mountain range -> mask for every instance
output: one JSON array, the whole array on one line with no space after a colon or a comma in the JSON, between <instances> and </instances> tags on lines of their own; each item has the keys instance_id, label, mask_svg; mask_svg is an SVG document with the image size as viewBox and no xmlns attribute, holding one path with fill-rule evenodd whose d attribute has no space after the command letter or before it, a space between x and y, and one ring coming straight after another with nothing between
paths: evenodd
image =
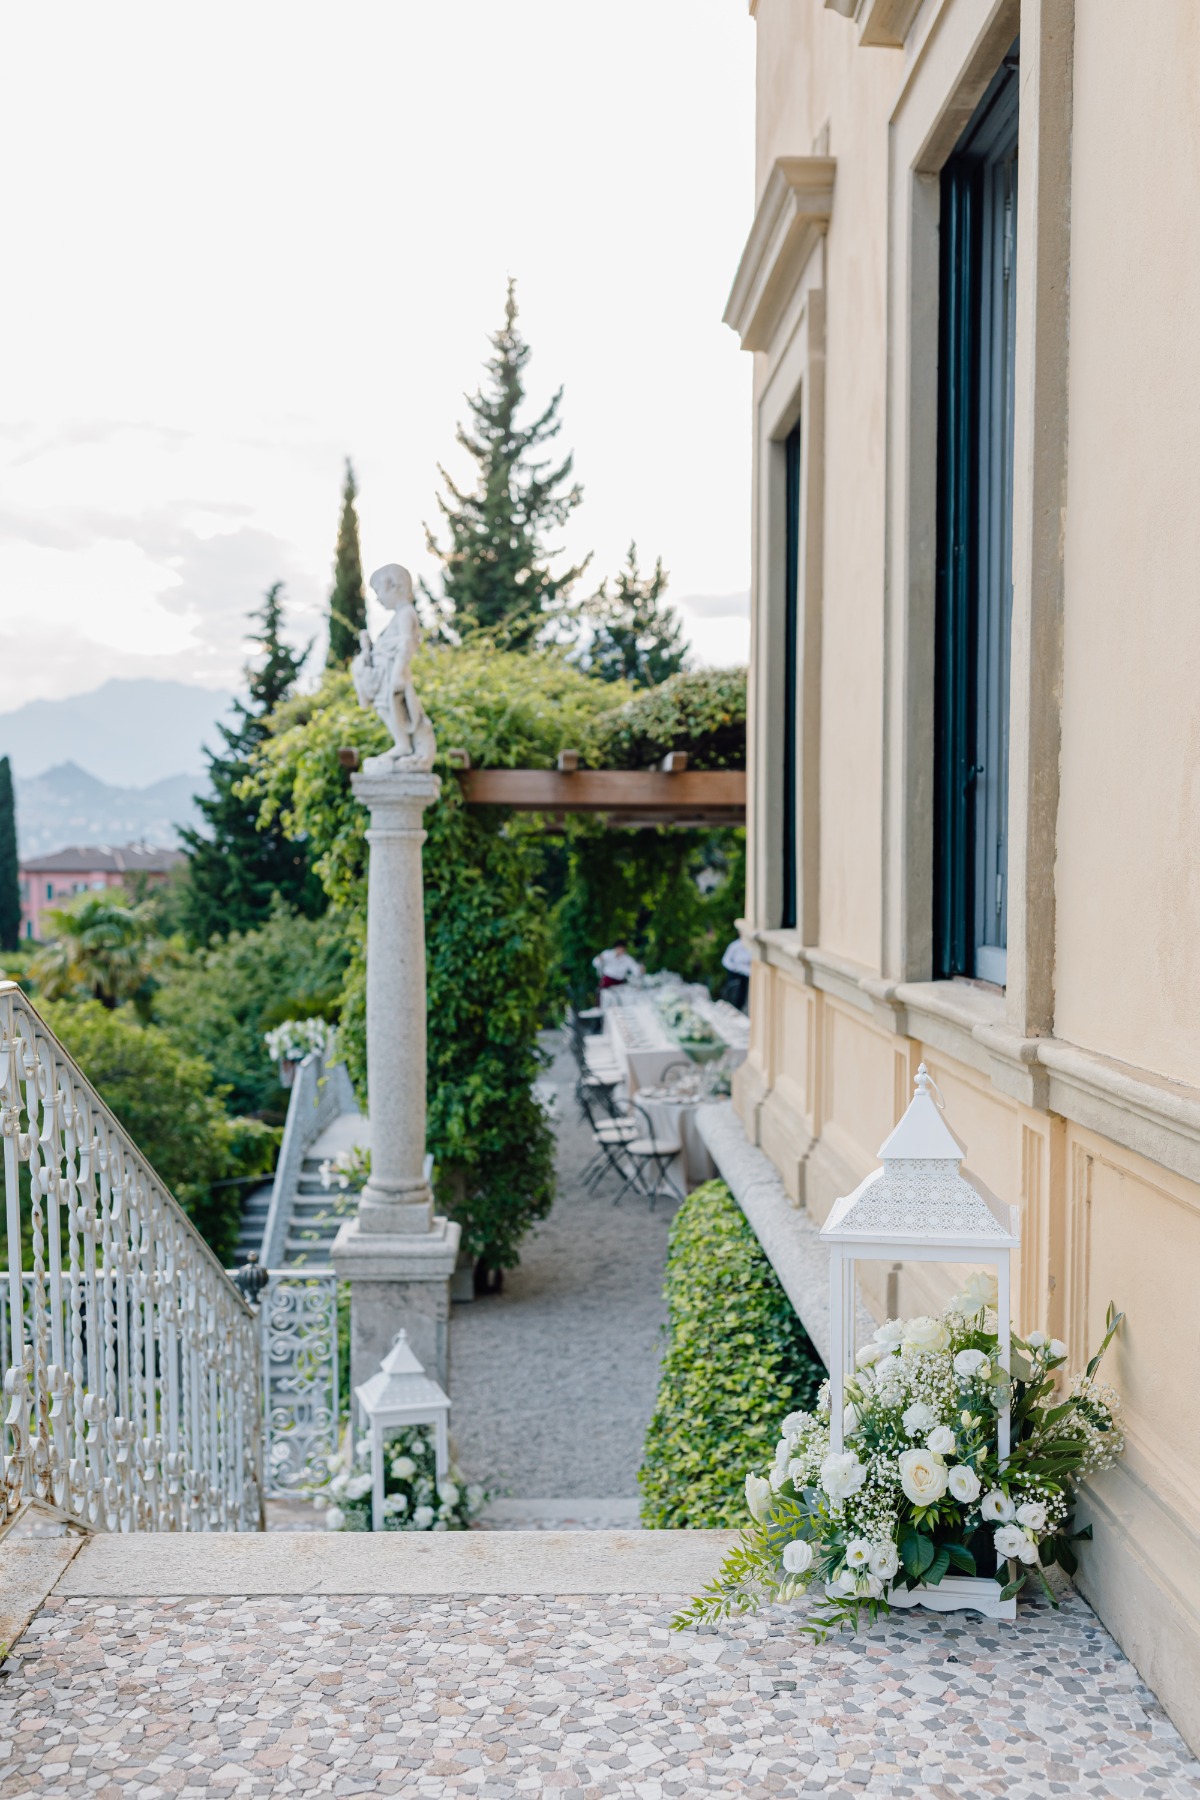
<instances>
[{"instance_id":1,"label":"mountain range","mask_svg":"<svg viewBox=\"0 0 1200 1800\"><path fill-rule=\"evenodd\" d=\"M202 776L179 772L137 789L102 782L73 762L65 762L37 776L14 776L19 854L22 860L75 845L122 845L139 840L158 847L176 847L178 826L199 823L193 796L204 784Z\"/></svg>"},{"instance_id":2,"label":"mountain range","mask_svg":"<svg viewBox=\"0 0 1200 1800\"><path fill-rule=\"evenodd\" d=\"M157 785L165 772L199 774L205 767L203 747L216 741L216 725L227 713L233 697L226 691L194 686L174 680L113 678L91 692L57 700L38 699L0 715L0 756L9 755L15 777L34 777L65 764L74 764L101 782L121 788L140 788L150 781Z\"/></svg>"}]
</instances>

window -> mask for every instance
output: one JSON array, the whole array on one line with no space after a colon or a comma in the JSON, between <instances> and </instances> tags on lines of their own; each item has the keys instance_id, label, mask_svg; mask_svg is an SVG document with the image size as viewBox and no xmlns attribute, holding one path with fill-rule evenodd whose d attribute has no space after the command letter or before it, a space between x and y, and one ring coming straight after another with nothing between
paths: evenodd
<instances>
[{"instance_id":1,"label":"window","mask_svg":"<svg viewBox=\"0 0 1200 1800\"><path fill-rule=\"evenodd\" d=\"M48 881L46 884L46 899L49 900L54 897L53 883Z\"/></svg>"},{"instance_id":2,"label":"window","mask_svg":"<svg viewBox=\"0 0 1200 1800\"><path fill-rule=\"evenodd\" d=\"M800 547L801 465L800 424L794 426L784 443L785 473L784 536L785 564L784 601L784 681L782 791L783 825L783 864L781 926L795 929L798 915L797 788L798 746L799 564Z\"/></svg>"},{"instance_id":3,"label":"window","mask_svg":"<svg viewBox=\"0 0 1200 1800\"><path fill-rule=\"evenodd\" d=\"M936 665L934 945L938 976L972 976L1003 984L1006 970L1008 761L1012 587L1012 503L1018 94L1017 49L1014 45L941 175L937 626Z\"/></svg>"}]
</instances>

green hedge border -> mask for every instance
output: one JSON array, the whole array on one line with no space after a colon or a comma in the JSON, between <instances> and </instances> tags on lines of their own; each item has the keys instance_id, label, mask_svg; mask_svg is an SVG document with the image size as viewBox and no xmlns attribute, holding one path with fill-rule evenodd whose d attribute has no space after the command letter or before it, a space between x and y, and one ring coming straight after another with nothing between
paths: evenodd
<instances>
[{"instance_id":1,"label":"green hedge border","mask_svg":"<svg viewBox=\"0 0 1200 1800\"><path fill-rule=\"evenodd\" d=\"M651 1528L738 1526L745 1522L744 1479L748 1469L762 1464L773 1445L779 1420L793 1407L811 1407L826 1372L754 1234L726 1184L714 1180L693 1191L680 1208L669 1233L665 1293L668 1304L667 1343L655 1408L647 1433L639 1477L642 1523Z\"/></svg>"}]
</instances>

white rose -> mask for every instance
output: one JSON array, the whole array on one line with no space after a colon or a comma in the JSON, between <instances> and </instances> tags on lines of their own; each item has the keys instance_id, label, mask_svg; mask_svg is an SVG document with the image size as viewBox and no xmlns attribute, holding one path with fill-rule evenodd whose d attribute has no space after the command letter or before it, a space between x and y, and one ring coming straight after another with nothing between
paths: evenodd
<instances>
[{"instance_id":1,"label":"white rose","mask_svg":"<svg viewBox=\"0 0 1200 1800\"><path fill-rule=\"evenodd\" d=\"M821 1466L821 1485L831 1500L838 1501L850 1497L861 1488L866 1478L867 1471L853 1451L839 1453L833 1452L826 1456Z\"/></svg>"},{"instance_id":2,"label":"white rose","mask_svg":"<svg viewBox=\"0 0 1200 1800\"><path fill-rule=\"evenodd\" d=\"M1061 1360L1067 1356L1067 1347L1063 1341L1056 1338L1050 1341L1048 1348L1050 1359Z\"/></svg>"},{"instance_id":3,"label":"white rose","mask_svg":"<svg viewBox=\"0 0 1200 1800\"><path fill-rule=\"evenodd\" d=\"M1000 1526L994 1533L994 1544L998 1556L1004 1560L1023 1557L1023 1552L1028 1540L1019 1526L1007 1523Z\"/></svg>"},{"instance_id":4,"label":"white rose","mask_svg":"<svg viewBox=\"0 0 1200 1800\"><path fill-rule=\"evenodd\" d=\"M983 1352L974 1348L968 1348L957 1353L953 1360L953 1366L956 1373L965 1380L987 1380L991 1371L990 1362Z\"/></svg>"},{"instance_id":5,"label":"white rose","mask_svg":"<svg viewBox=\"0 0 1200 1800\"><path fill-rule=\"evenodd\" d=\"M415 1509L413 1516L413 1526L419 1530L428 1530L434 1523L434 1511L430 1506L424 1505Z\"/></svg>"},{"instance_id":6,"label":"white rose","mask_svg":"<svg viewBox=\"0 0 1200 1800\"><path fill-rule=\"evenodd\" d=\"M907 1497L916 1505L927 1506L940 1499L947 1489L947 1470L940 1457L923 1448L914 1448L900 1454L898 1462L902 1488Z\"/></svg>"},{"instance_id":7,"label":"white rose","mask_svg":"<svg viewBox=\"0 0 1200 1800\"><path fill-rule=\"evenodd\" d=\"M973 1502L979 1495L981 1486L977 1473L967 1465L958 1465L950 1469L948 1476L948 1487L953 1498L962 1503Z\"/></svg>"},{"instance_id":8,"label":"white rose","mask_svg":"<svg viewBox=\"0 0 1200 1800\"><path fill-rule=\"evenodd\" d=\"M956 1449L956 1439L953 1431L945 1425L938 1425L929 1434L926 1439L926 1448L938 1455L945 1456L954 1454Z\"/></svg>"},{"instance_id":9,"label":"white rose","mask_svg":"<svg viewBox=\"0 0 1200 1800\"><path fill-rule=\"evenodd\" d=\"M370 1472L363 1472L348 1479L344 1491L347 1499L354 1500L361 1499L371 1492L373 1484L373 1478Z\"/></svg>"},{"instance_id":10,"label":"white rose","mask_svg":"<svg viewBox=\"0 0 1200 1800\"><path fill-rule=\"evenodd\" d=\"M937 1415L933 1408L925 1402L917 1401L910 1405L902 1415L903 1428L909 1437L916 1437L933 1429L938 1424Z\"/></svg>"},{"instance_id":11,"label":"white rose","mask_svg":"<svg viewBox=\"0 0 1200 1800\"><path fill-rule=\"evenodd\" d=\"M942 1320L926 1316L919 1316L905 1322L903 1328L903 1342L905 1347L924 1352L938 1352L948 1348L950 1340L948 1331Z\"/></svg>"},{"instance_id":12,"label":"white rose","mask_svg":"<svg viewBox=\"0 0 1200 1800\"><path fill-rule=\"evenodd\" d=\"M812 1565L814 1558L814 1553L811 1545L806 1539L798 1538L790 1541L785 1545L782 1554L783 1567L788 1574L797 1575L805 1573Z\"/></svg>"},{"instance_id":13,"label":"white rose","mask_svg":"<svg viewBox=\"0 0 1200 1800\"><path fill-rule=\"evenodd\" d=\"M760 1523L766 1520L770 1508L772 1493L770 1481L753 1474L748 1474L745 1483L745 1493L748 1508L753 1518Z\"/></svg>"},{"instance_id":14,"label":"white rose","mask_svg":"<svg viewBox=\"0 0 1200 1800\"><path fill-rule=\"evenodd\" d=\"M896 1575L899 1565L899 1556L895 1542L887 1541L873 1547L870 1558L870 1566L871 1572L886 1582Z\"/></svg>"},{"instance_id":15,"label":"white rose","mask_svg":"<svg viewBox=\"0 0 1200 1800\"><path fill-rule=\"evenodd\" d=\"M1002 1490L995 1488L985 1495L980 1505L980 1512L983 1519L989 1521L1007 1522L1013 1520L1015 1513L1014 1504Z\"/></svg>"},{"instance_id":16,"label":"white rose","mask_svg":"<svg viewBox=\"0 0 1200 1800\"><path fill-rule=\"evenodd\" d=\"M458 1502L460 1495L459 1487L452 1481L446 1481L438 1485L438 1495L443 1505L452 1509Z\"/></svg>"},{"instance_id":17,"label":"white rose","mask_svg":"<svg viewBox=\"0 0 1200 1800\"><path fill-rule=\"evenodd\" d=\"M355 1455L359 1458L369 1458L372 1453L372 1441L370 1436L362 1436L355 1443Z\"/></svg>"},{"instance_id":18,"label":"white rose","mask_svg":"<svg viewBox=\"0 0 1200 1800\"><path fill-rule=\"evenodd\" d=\"M347 1488L350 1478L346 1471L342 1470L332 1478L329 1484L329 1491L339 1497L344 1494Z\"/></svg>"},{"instance_id":19,"label":"white rose","mask_svg":"<svg viewBox=\"0 0 1200 1800\"><path fill-rule=\"evenodd\" d=\"M893 1320L888 1320L877 1328L874 1334L875 1341L889 1350L897 1348L903 1340L905 1332L905 1327L903 1321Z\"/></svg>"},{"instance_id":20,"label":"white rose","mask_svg":"<svg viewBox=\"0 0 1200 1800\"><path fill-rule=\"evenodd\" d=\"M325 1512L325 1529L329 1531L337 1531L342 1529L345 1523L345 1514L337 1506L331 1506Z\"/></svg>"},{"instance_id":21,"label":"white rose","mask_svg":"<svg viewBox=\"0 0 1200 1800\"><path fill-rule=\"evenodd\" d=\"M1017 1506L1015 1517L1017 1522L1035 1532L1043 1532L1047 1523L1047 1510L1044 1504L1030 1501Z\"/></svg>"},{"instance_id":22,"label":"white rose","mask_svg":"<svg viewBox=\"0 0 1200 1800\"><path fill-rule=\"evenodd\" d=\"M1030 1347L1036 1350L1045 1345L1047 1341L1046 1334L1040 1330L1035 1330L1030 1332L1026 1341Z\"/></svg>"},{"instance_id":23,"label":"white rose","mask_svg":"<svg viewBox=\"0 0 1200 1800\"><path fill-rule=\"evenodd\" d=\"M390 1466L392 1476L398 1480L410 1480L417 1474L417 1466L413 1460L407 1456L401 1455L393 1460Z\"/></svg>"},{"instance_id":24,"label":"white rose","mask_svg":"<svg viewBox=\"0 0 1200 1800\"><path fill-rule=\"evenodd\" d=\"M382 1508L383 1514L390 1517L401 1514L407 1510L408 1504L407 1497L402 1494L393 1494L385 1497Z\"/></svg>"},{"instance_id":25,"label":"white rose","mask_svg":"<svg viewBox=\"0 0 1200 1800\"><path fill-rule=\"evenodd\" d=\"M780 1430L782 1436L793 1439L801 1435L811 1422L811 1415L802 1411L795 1411L786 1416L781 1425Z\"/></svg>"},{"instance_id":26,"label":"white rose","mask_svg":"<svg viewBox=\"0 0 1200 1800\"><path fill-rule=\"evenodd\" d=\"M864 1368L874 1364L885 1352L886 1347L878 1342L870 1342L857 1351L855 1361L857 1367Z\"/></svg>"}]
</instances>

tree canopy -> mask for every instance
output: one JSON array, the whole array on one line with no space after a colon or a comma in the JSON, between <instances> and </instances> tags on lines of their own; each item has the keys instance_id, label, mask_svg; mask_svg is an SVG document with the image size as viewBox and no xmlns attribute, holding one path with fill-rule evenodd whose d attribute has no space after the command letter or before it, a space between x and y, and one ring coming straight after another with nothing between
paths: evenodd
<instances>
[{"instance_id":1,"label":"tree canopy","mask_svg":"<svg viewBox=\"0 0 1200 1800\"><path fill-rule=\"evenodd\" d=\"M503 648L528 647L563 606L587 562L554 573L552 565L558 552L548 540L582 501L582 488L572 479L573 455L558 460L539 454L560 432L561 387L540 414L524 423L520 417L526 398L525 372L531 353L518 328L515 284L509 281L503 326L494 335L484 386L467 400L470 421L456 430L457 441L477 465L473 487L464 491L439 467L448 495L437 499L447 537L445 548L427 526L427 548L442 562L441 594L433 599L442 619L463 639L485 631Z\"/></svg>"},{"instance_id":2,"label":"tree canopy","mask_svg":"<svg viewBox=\"0 0 1200 1800\"><path fill-rule=\"evenodd\" d=\"M638 688L654 686L677 674L684 666L686 651L680 619L662 604L668 578L659 556L650 575L643 575L638 566L636 543L631 542L625 564L618 574L613 590L605 581L583 608L583 618L591 624L592 634L580 654L581 666L605 681L623 680Z\"/></svg>"},{"instance_id":3,"label":"tree canopy","mask_svg":"<svg viewBox=\"0 0 1200 1800\"><path fill-rule=\"evenodd\" d=\"M308 651L296 652L281 639L283 608L281 582L271 586L254 616L258 629L250 635L264 658L246 665L248 702L236 702L234 723L217 727L225 744L222 752L208 752L210 792L197 798L197 807L209 830L189 828L179 832L188 860L188 877L178 896L178 911L185 931L201 944L235 930L247 931L267 920L278 894L291 907L307 912L319 911L323 902L319 885L310 878L304 844L289 840L276 822L260 829L258 797L242 787L252 770L254 755L266 735L269 715L293 690Z\"/></svg>"}]
</instances>

